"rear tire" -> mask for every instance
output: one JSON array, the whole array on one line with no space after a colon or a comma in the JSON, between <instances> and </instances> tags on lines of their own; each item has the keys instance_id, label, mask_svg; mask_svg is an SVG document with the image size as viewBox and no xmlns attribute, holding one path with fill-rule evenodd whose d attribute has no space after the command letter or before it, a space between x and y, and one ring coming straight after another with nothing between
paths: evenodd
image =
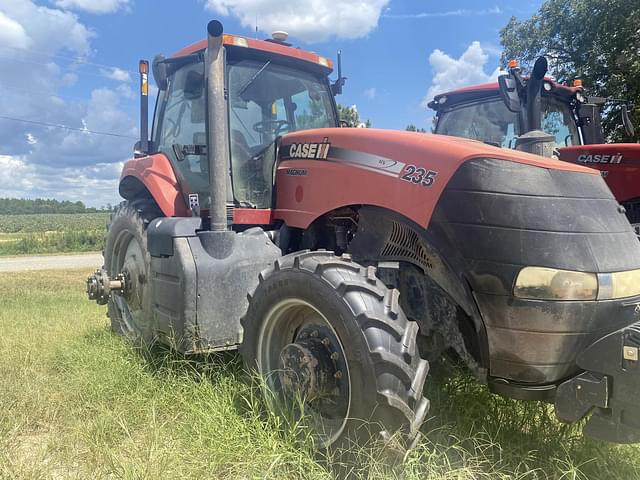
<instances>
[{"instance_id":1,"label":"rear tire","mask_svg":"<svg viewBox=\"0 0 640 480\"><path fill-rule=\"evenodd\" d=\"M371 439L387 440L397 438L405 449L413 446L429 408L429 401L423 397L423 390L429 367L428 362L420 357L416 348L417 324L408 320L398 303L399 291L387 288L376 276L374 267L364 267L352 261L349 256L336 257L332 252L316 251L290 254L276 261L274 267L262 273L243 322L244 336L241 353L247 367L254 369L265 379L265 386L280 398L291 400L291 379L301 380L296 391L310 392L309 384L325 384L330 397L328 404L325 395L317 395L306 403L305 414L312 412L314 421L308 422L318 450L344 451L354 444L365 445ZM321 352L311 358L291 367L289 360L301 351ZM324 365L324 370L317 375L309 374L308 364ZM325 358L324 349L333 355ZM297 376L286 374L294 370ZM337 370L342 372L336 381Z\"/></svg>"},{"instance_id":2,"label":"rear tire","mask_svg":"<svg viewBox=\"0 0 640 480\"><path fill-rule=\"evenodd\" d=\"M124 271L126 275L127 290L123 293L113 292L108 303L108 314L110 318L112 331L129 339L136 343L149 344L154 340L153 319L153 294L150 281L150 257L147 246L146 228L151 220L162 215L160 211L153 200L143 199L123 202L114 209L107 230L104 253L104 267L111 279Z\"/></svg>"}]
</instances>

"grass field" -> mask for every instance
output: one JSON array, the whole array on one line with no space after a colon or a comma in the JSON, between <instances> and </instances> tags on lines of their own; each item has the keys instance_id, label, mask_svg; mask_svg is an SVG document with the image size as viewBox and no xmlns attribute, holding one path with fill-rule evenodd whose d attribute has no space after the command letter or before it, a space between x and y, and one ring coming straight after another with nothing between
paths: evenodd
<instances>
[{"instance_id":1,"label":"grass field","mask_svg":"<svg viewBox=\"0 0 640 480\"><path fill-rule=\"evenodd\" d=\"M309 445L296 440L296 431L269 415L233 353L194 362L164 351L140 352L109 332L104 309L83 299L85 270L30 273L0 274L0 478L5 479L174 479L251 479L332 479L331 470L313 460ZM449 380L433 379L428 386L434 416L425 424L425 439L407 458L401 471L383 473L375 460L369 466L369 478L395 477L409 479L640 479L640 446L615 446L583 439L577 428L558 425L548 407L535 403L518 402L495 397L460 373Z\"/></svg>"},{"instance_id":2,"label":"grass field","mask_svg":"<svg viewBox=\"0 0 640 480\"><path fill-rule=\"evenodd\" d=\"M105 226L109 218L109 213L100 212L98 213L61 214L0 215L0 255L10 255L71 252L101 251L105 232Z\"/></svg>"}]
</instances>

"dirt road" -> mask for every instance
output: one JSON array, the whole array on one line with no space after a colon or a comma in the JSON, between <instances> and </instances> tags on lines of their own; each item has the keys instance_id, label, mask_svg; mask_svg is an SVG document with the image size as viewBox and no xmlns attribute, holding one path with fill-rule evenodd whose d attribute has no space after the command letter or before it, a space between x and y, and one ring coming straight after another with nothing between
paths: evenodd
<instances>
[{"instance_id":1,"label":"dirt road","mask_svg":"<svg viewBox=\"0 0 640 480\"><path fill-rule=\"evenodd\" d=\"M79 268L87 267L92 268L101 266L103 262L103 256L99 253L88 253L84 254L60 255L25 256L11 257L0 257L0 272L13 272L18 271L41 270Z\"/></svg>"}]
</instances>

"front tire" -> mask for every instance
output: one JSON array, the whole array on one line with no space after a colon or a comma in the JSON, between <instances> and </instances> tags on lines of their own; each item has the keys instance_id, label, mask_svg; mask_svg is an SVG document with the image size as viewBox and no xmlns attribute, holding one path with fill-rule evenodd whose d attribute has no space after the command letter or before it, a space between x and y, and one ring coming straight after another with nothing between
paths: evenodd
<instances>
[{"instance_id":1,"label":"front tire","mask_svg":"<svg viewBox=\"0 0 640 480\"><path fill-rule=\"evenodd\" d=\"M423 389L428 372L428 362L420 357L416 348L417 324L408 320L398 303L399 291L387 288L376 276L374 267L364 267L354 262L346 254L339 258L330 252L317 251L291 254L279 259L272 268L262 274L243 321L244 337L241 352L247 367L256 369L263 378L267 388L287 403L298 397L306 398L305 419L313 434L316 447L322 451L348 449L354 441L363 446L371 439L387 440L392 437L401 439L404 447L412 446L428 411L429 403L423 396Z\"/></svg>"}]
</instances>

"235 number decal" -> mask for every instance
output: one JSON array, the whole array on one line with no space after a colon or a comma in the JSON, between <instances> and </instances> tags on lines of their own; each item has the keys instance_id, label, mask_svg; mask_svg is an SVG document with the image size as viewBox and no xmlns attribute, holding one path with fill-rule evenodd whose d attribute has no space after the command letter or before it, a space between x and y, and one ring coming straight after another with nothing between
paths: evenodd
<instances>
[{"instance_id":1,"label":"235 number decal","mask_svg":"<svg viewBox=\"0 0 640 480\"><path fill-rule=\"evenodd\" d=\"M404 169L400 179L407 181L427 187L429 187L433 185L438 172L432 170L428 170L421 167L417 167L414 165L407 165Z\"/></svg>"}]
</instances>

